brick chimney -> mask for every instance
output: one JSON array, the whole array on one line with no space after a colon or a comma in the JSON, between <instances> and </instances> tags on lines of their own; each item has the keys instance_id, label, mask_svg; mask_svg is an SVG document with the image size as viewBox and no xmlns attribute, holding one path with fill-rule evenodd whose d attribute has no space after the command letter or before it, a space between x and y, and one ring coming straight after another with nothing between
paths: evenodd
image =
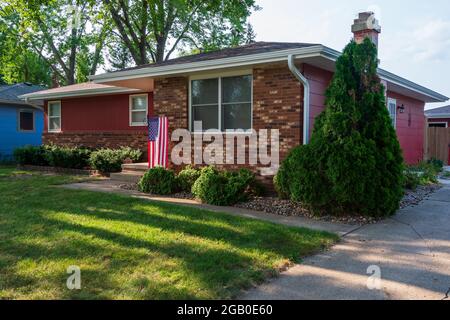
<instances>
[{"instance_id":1,"label":"brick chimney","mask_svg":"<svg viewBox=\"0 0 450 320\"><path fill-rule=\"evenodd\" d=\"M365 38L369 38L378 48L378 38L381 31L381 27L373 12L363 12L358 14L358 19L354 19L354 23L352 26L352 30L354 37L355 42L359 44L363 42Z\"/></svg>"}]
</instances>

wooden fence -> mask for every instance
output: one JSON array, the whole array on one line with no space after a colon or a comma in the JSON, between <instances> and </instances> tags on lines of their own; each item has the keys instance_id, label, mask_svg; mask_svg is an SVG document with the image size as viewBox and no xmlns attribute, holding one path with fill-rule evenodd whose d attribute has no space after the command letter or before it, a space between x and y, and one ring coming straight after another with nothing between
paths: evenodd
<instances>
[{"instance_id":1,"label":"wooden fence","mask_svg":"<svg viewBox=\"0 0 450 320\"><path fill-rule=\"evenodd\" d=\"M438 159L443 161L445 165L449 164L450 137L450 128L432 127L427 129L426 152L426 159L430 159L433 158Z\"/></svg>"}]
</instances>

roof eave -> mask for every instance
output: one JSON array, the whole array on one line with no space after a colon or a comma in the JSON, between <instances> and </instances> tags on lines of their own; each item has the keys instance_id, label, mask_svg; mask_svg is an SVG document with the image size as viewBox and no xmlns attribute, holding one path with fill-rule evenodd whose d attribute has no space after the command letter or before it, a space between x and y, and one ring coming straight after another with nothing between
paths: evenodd
<instances>
[{"instance_id":1,"label":"roof eave","mask_svg":"<svg viewBox=\"0 0 450 320\"><path fill-rule=\"evenodd\" d=\"M315 45L309 47L276 51L264 53L219 59L181 64L177 64L158 67L151 67L90 76L90 80L96 83L104 83L113 81L126 80L145 77L153 77L177 75L195 72L226 68L246 66L265 63L279 62L286 60L289 55L294 55L296 59L315 57L320 56L328 60L336 61L341 54L340 52L322 45ZM410 90L424 96L425 102L444 102L450 99L443 95L382 69L378 69L379 74L382 79Z\"/></svg>"},{"instance_id":2,"label":"roof eave","mask_svg":"<svg viewBox=\"0 0 450 320\"><path fill-rule=\"evenodd\" d=\"M450 113L442 114L432 114L430 115L425 113L426 117L430 119L437 119L446 118L450 118Z\"/></svg>"},{"instance_id":3,"label":"roof eave","mask_svg":"<svg viewBox=\"0 0 450 320\"><path fill-rule=\"evenodd\" d=\"M20 99L24 99L25 101L44 100L58 99L67 98L72 98L90 96L110 94L131 93L137 93L143 90L128 88L103 88L101 89L80 90L46 94L32 93L19 96Z\"/></svg>"},{"instance_id":4,"label":"roof eave","mask_svg":"<svg viewBox=\"0 0 450 320\"><path fill-rule=\"evenodd\" d=\"M37 109L42 110L42 107L39 105L35 103L31 103L24 101L14 101L2 99L0 99L0 104L3 104L16 106L31 107Z\"/></svg>"},{"instance_id":5,"label":"roof eave","mask_svg":"<svg viewBox=\"0 0 450 320\"><path fill-rule=\"evenodd\" d=\"M165 76L218 69L253 65L258 64L285 61L289 55L293 54L297 58L302 57L315 56L319 56L324 47L321 44L308 47L283 50L263 53L210 60L195 62L180 64L176 64L157 67L151 67L129 70L90 76L89 79L96 83L102 83L114 81L134 79L144 77L154 77Z\"/></svg>"}]
</instances>

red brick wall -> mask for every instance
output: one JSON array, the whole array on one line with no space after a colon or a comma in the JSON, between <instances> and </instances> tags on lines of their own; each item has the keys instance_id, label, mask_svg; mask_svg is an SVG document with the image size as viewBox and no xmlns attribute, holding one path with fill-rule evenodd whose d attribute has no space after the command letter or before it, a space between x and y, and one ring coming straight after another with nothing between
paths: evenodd
<instances>
[{"instance_id":1,"label":"red brick wall","mask_svg":"<svg viewBox=\"0 0 450 320\"><path fill-rule=\"evenodd\" d=\"M293 77L285 63L281 65L270 65L253 69L253 126L254 130L267 129L280 129L280 161L282 161L290 150L302 142L302 121L303 117L302 98L303 92L301 84ZM170 131L177 128L189 128L188 99L188 77L173 77L173 78L159 79L155 80L154 99L154 111L156 115L166 115L169 119ZM218 167L229 169L235 169L246 167L257 173L260 165L254 166L248 165L248 138L245 143L247 148L246 161L247 165L231 165L225 164ZM261 179L268 187L272 186L272 177L261 177ZM203 148L209 144L204 142ZM224 150L224 160L226 156L226 150ZM171 144L170 150L176 142ZM235 164L237 156L235 151ZM192 159L195 153L192 152Z\"/></svg>"},{"instance_id":2,"label":"red brick wall","mask_svg":"<svg viewBox=\"0 0 450 320\"><path fill-rule=\"evenodd\" d=\"M140 149L144 154L143 158L146 159L147 149L147 131L138 130L132 131L129 130L125 131L104 131L100 132L92 131L73 131L61 133L43 133L43 143L46 144L52 143L57 145L73 147L78 146L82 146L92 148L118 148L122 146L128 146L136 149Z\"/></svg>"}]
</instances>

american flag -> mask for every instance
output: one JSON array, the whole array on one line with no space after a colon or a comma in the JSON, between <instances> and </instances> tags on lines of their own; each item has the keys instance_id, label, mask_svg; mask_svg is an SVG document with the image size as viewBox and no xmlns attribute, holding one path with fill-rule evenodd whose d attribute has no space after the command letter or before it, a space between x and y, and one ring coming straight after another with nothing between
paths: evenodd
<instances>
[{"instance_id":1,"label":"american flag","mask_svg":"<svg viewBox=\"0 0 450 320\"><path fill-rule=\"evenodd\" d=\"M148 117L148 157L149 169L157 166L165 167L166 168L168 164L168 121L167 117Z\"/></svg>"}]
</instances>

